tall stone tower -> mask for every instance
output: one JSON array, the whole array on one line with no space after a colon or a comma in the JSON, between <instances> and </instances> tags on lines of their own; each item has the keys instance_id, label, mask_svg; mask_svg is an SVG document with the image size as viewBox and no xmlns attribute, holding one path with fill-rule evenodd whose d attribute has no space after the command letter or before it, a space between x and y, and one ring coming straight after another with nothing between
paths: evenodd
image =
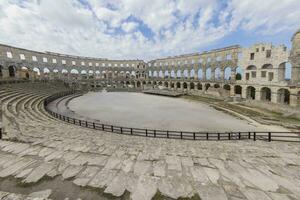
<instances>
[{"instance_id":1,"label":"tall stone tower","mask_svg":"<svg viewBox=\"0 0 300 200\"><path fill-rule=\"evenodd\" d=\"M292 47L291 51L290 60L292 67L292 83L296 84L299 83L300 83L300 28L293 36L291 42L292 40Z\"/></svg>"}]
</instances>

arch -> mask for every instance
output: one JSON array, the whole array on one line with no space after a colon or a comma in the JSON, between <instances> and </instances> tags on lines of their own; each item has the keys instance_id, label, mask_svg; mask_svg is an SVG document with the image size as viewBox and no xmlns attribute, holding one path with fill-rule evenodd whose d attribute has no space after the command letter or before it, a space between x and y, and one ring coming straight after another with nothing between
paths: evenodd
<instances>
[{"instance_id":1,"label":"arch","mask_svg":"<svg viewBox=\"0 0 300 200\"><path fill-rule=\"evenodd\" d=\"M33 72L37 73L37 75L40 75L40 69L38 67L34 67L33 70Z\"/></svg>"},{"instance_id":2,"label":"arch","mask_svg":"<svg viewBox=\"0 0 300 200\"><path fill-rule=\"evenodd\" d=\"M242 95L242 87L239 85L235 85L234 87L234 91L235 95Z\"/></svg>"},{"instance_id":3,"label":"arch","mask_svg":"<svg viewBox=\"0 0 300 200\"><path fill-rule=\"evenodd\" d=\"M136 76L136 72L135 71L131 71L130 75L132 76L130 77L135 77Z\"/></svg>"},{"instance_id":4,"label":"arch","mask_svg":"<svg viewBox=\"0 0 300 200\"><path fill-rule=\"evenodd\" d=\"M260 93L261 91L261 100L264 101L271 101L271 89L267 87L262 87Z\"/></svg>"},{"instance_id":5,"label":"arch","mask_svg":"<svg viewBox=\"0 0 300 200\"><path fill-rule=\"evenodd\" d=\"M193 90L195 89L195 85L192 81L190 84L190 89Z\"/></svg>"},{"instance_id":6,"label":"arch","mask_svg":"<svg viewBox=\"0 0 300 200\"><path fill-rule=\"evenodd\" d=\"M257 67L255 65L251 65L247 67L246 70L257 70Z\"/></svg>"},{"instance_id":7,"label":"arch","mask_svg":"<svg viewBox=\"0 0 300 200\"><path fill-rule=\"evenodd\" d=\"M14 65L13 67L12 65L8 67L9 71L9 77L15 77L16 73L15 75L16 72L16 69Z\"/></svg>"},{"instance_id":8,"label":"arch","mask_svg":"<svg viewBox=\"0 0 300 200\"><path fill-rule=\"evenodd\" d=\"M216 67L218 68L215 68L214 72L215 78L214 76L215 80L221 80L221 71L220 67Z\"/></svg>"},{"instance_id":9,"label":"arch","mask_svg":"<svg viewBox=\"0 0 300 200\"><path fill-rule=\"evenodd\" d=\"M50 71L47 67L43 69L43 73L46 74L50 73Z\"/></svg>"},{"instance_id":10,"label":"arch","mask_svg":"<svg viewBox=\"0 0 300 200\"><path fill-rule=\"evenodd\" d=\"M153 73L153 77L158 77L157 71L154 71Z\"/></svg>"},{"instance_id":11,"label":"arch","mask_svg":"<svg viewBox=\"0 0 300 200\"><path fill-rule=\"evenodd\" d=\"M197 72L198 80L202 80L203 76L203 71L201 67L200 70L199 68Z\"/></svg>"},{"instance_id":12,"label":"arch","mask_svg":"<svg viewBox=\"0 0 300 200\"><path fill-rule=\"evenodd\" d=\"M187 69L186 68L183 72L183 75L186 80L189 76L188 77L189 74Z\"/></svg>"},{"instance_id":13,"label":"arch","mask_svg":"<svg viewBox=\"0 0 300 200\"><path fill-rule=\"evenodd\" d=\"M188 86L186 82L184 82L183 85L183 89L187 89Z\"/></svg>"},{"instance_id":14,"label":"arch","mask_svg":"<svg viewBox=\"0 0 300 200\"><path fill-rule=\"evenodd\" d=\"M161 81L157 83L159 84L157 85L162 86L163 85Z\"/></svg>"},{"instance_id":15,"label":"arch","mask_svg":"<svg viewBox=\"0 0 300 200\"><path fill-rule=\"evenodd\" d=\"M192 69L190 71L190 79L194 79L195 77L195 71L196 70Z\"/></svg>"},{"instance_id":16,"label":"arch","mask_svg":"<svg viewBox=\"0 0 300 200\"><path fill-rule=\"evenodd\" d=\"M197 88L198 90L202 90L202 84L201 83L197 83Z\"/></svg>"},{"instance_id":17,"label":"arch","mask_svg":"<svg viewBox=\"0 0 300 200\"><path fill-rule=\"evenodd\" d=\"M172 87L170 88L174 88L175 86L174 82L171 82L170 86Z\"/></svg>"},{"instance_id":18,"label":"arch","mask_svg":"<svg viewBox=\"0 0 300 200\"><path fill-rule=\"evenodd\" d=\"M231 80L231 76L232 70L230 66L227 66L224 70L224 80Z\"/></svg>"},{"instance_id":19,"label":"arch","mask_svg":"<svg viewBox=\"0 0 300 200\"><path fill-rule=\"evenodd\" d=\"M53 69L53 73L58 73L60 71L57 69Z\"/></svg>"},{"instance_id":20,"label":"arch","mask_svg":"<svg viewBox=\"0 0 300 200\"><path fill-rule=\"evenodd\" d=\"M290 62L283 62L285 63L281 63L279 66L278 71L278 80L280 81L291 80L292 68L292 66Z\"/></svg>"},{"instance_id":21,"label":"arch","mask_svg":"<svg viewBox=\"0 0 300 200\"><path fill-rule=\"evenodd\" d=\"M82 74L86 75L87 73L87 71L85 70L81 70L80 74Z\"/></svg>"},{"instance_id":22,"label":"arch","mask_svg":"<svg viewBox=\"0 0 300 200\"><path fill-rule=\"evenodd\" d=\"M159 77L162 78L164 77L164 75L161 69L159 72Z\"/></svg>"},{"instance_id":23,"label":"arch","mask_svg":"<svg viewBox=\"0 0 300 200\"><path fill-rule=\"evenodd\" d=\"M177 88L181 88L181 83L179 82L177 82L176 85Z\"/></svg>"},{"instance_id":24,"label":"arch","mask_svg":"<svg viewBox=\"0 0 300 200\"><path fill-rule=\"evenodd\" d=\"M248 86L246 89L246 98L248 99L255 100L256 93L256 89L252 86Z\"/></svg>"},{"instance_id":25,"label":"arch","mask_svg":"<svg viewBox=\"0 0 300 200\"><path fill-rule=\"evenodd\" d=\"M273 69L273 65L271 64L264 64L262 67L262 69Z\"/></svg>"},{"instance_id":26,"label":"arch","mask_svg":"<svg viewBox=\"0 0 300 200\"><path fill-rule=\"evenodd\" d=\"M68 72L68 70L64 69L63 68L61 72L63 73L61 74L67 74Z\"/></svg>"},{"instance_id":27,"label":"arch","mask_svg":"<svg viewBox=\"0 0 300 200\"><path fill-rule=\"evenodd\" d=\"M210 67L206 69L206 78L207 80L211 80L212 76L212 72Z\"/></svg>"},{"instance_id":28,"label":"arch","mask_svg":"<svg viewBox=\"0 0 300 200\"><path fill-rule=\"evenodd\" d=\"M211 85L208 83L206 83L205 86L205 90L208 90L209 89Z\"/></svg>"},{"instance_id":29,"label":"arch","mask_svg":"<svg viewBox=\"0 0 300 200\"><path fill-rule=\"evenodd\" d=\"M238 80L242 80L242 76L243 72L242 68L239 66L237 68L236 66L235 73L235 79Z\"/></svg>"},{"instance_id":30,"label":"arch","mask_svg":"<svg viewBox=\"0 0 300 200\"><path fill-rule=\"evenodd\" d=\"M297 106L300 107L300 90L297 94Z\"/></svg>"},{"instance_id":31,"label":"arch","mask_svg":"<svg viewBox=\"0 0 300 200\"><path fill-rule=\"evenodd\" d=\"M170 75L168 70L166 70L164 74L164 76L165 78L169 78Z\"/></svg>"},{"instance_id":32,"label":"arch","mask_svg":"<svg viewBox=\"0 0 300 200\"><path fill-rule=\"evenodd\" d=\"M79 74L79 71L77 69L73 69L69 72L72 74Z\"/></svg>"},{"instance_id":33,"label":"arch","mask_svg":"<svg viewBox=\"0 0 300 200\"><path fill-rule=\"evenodd\" d=\"M177 70L176 75L178 80L179 79L181 78L181 70Z\"/></svg>"},{"instance_id":34,"label":"arch","mask_svg":"<svg viewBox=\"0 0 300 200\"><path fill-rule=\"evenodd\" d=\"M223 86L223 90L224 88L225 90L230 91L231 87L230 85L226 84Z\"/></svg>"},{"instance_id":35,"label":"arch","mask_svg":"<svg viewBox=\"0 0 300 200\"><path fill-rule=\"evenodd\" d=\"M138 80L136 84L138 88L141 87L141 82L139 81Z\"/></svg>"},{"instance_id":36,"label":"arch","mask_svg":"<svg viewBox=\"0 0 300 200\"><path fill-rule=\"evenodd\" d=\"M164 82L164 86L168 88L169 85L168 82Z\"/></svg>"},{"instance_id":37,"label":"arch","mask_svg":"<svg viewBox=\"0 0 300 200\"><path fill-rule=\"evenodd\" d=\"M218 84L214 84L214 88L220 88L220 85Z\"/></svg>"},{"instance_id":38,"label":"arch","mask_svg":"<svg viewBox=\"0 0 300 200\"><path fill-rule=\"evenodd\" d=\"M149 71L148 74L149 77L152 77L152 71Z\"/></svg>"},{"instance_id":39,"label":"arch","mask_svg":"<svg viewBox=\"0 0 300 200\"><path fill-rule=\"evenodd\" d=\"M171 76L170 74L171 78L175 78L175 71L173 69L171 72Z\"/></svg>"},{"instance_id":40,"label":"arch","mask_svg":"<svg viewBox=\"0 0 300 200\"><path fill-rule=\"evenodd\" d=\"M282 88L278 90L277 93L277 103L284 104L285 104L289 105L290 103L290 91L287 89Z\"/></svg>"}]
</instances>

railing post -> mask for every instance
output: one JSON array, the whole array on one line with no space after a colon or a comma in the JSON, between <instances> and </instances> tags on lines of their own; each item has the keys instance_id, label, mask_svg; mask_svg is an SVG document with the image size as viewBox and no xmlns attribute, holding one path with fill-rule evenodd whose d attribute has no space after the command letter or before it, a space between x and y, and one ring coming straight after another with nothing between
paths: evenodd
<instances>
[{"instance_id":1,"label":"railing post","mask_svg":"<svg viewBox=\"0 0 300 200\"><path fill-rule=\"evenodd\" d=\"M220 140L220 133L216 133L218 134L218 140Z\"/></svg>"},{"instance_id":2,"label":"railing post","mask_svg":"<svg viewBox=\"0 0 300 200\"><path fill-rule=\"evenodd\" d=\"M111 126L111 130L113 133L114 129L113 125L111 125Z\"/></svg>"},{"instance_id":3,"label":"railing post","mask_svg":"<svg viewBox=\"0 0 300 200\"><path fill-rule=\"evenodd\" d=\"M209 140L209 133L206 133L206 140Z\"/></svg>"},{"instance_id":4,"label":"railing post","mask_svg":"<svg viewBox=\"0 0 300 200\"><path fill-rule=\"evenodd\" d=\"M238 139L241 140L241 133L239 131L238 135Z\"/></svg>"},{"instance_id":5,"label":"railing post","mask_svg":"<svg viewBox=\"0 0 300 200\"><path fill-rule=\"evenodd\" d=\"M228 136L228 140L231 140L231 133L229 131Z\"/></svg>"},{"instance_id":6,"label":"railing post","mask_svg":"<svg viewBox=\"0 0 300 200\"><path fill-rule=\"evenodd\" d=\"M120 129L121 134L123 134L123 128L121 126Z\"/></svg>"},{"instance_id":7,"label":"railing post","mask_svg":"<svg viewBox=\"0 0 300 200\"><path fill-rule=\"evenodd\" d=\"M154 130L154 137L156 137L156 130Z\"/></svg>"},{"instance_id":8,"label":"railing post","mask_svg":"<svg viewBox=\"0 0 300 200\"><path fill-rule=\"evenodd\" d=\"M194 131L193 135L193 139L196 140L196 135Z\"/></svg>"},{"instance_id":9,"label":"railing post","mask_svg":"<svg viewBox=\"0 0 300 200\"><path fill-rule=\"evenodd\" d=\"M251 132L248 132L248 139L251 139Z\"/></svg>"},{"instance_id":10,"label":"railing post","mask_svg":"<svg viewBox=\"0 0 300 200\"><path fill-rule=\"evenodd\" d=\"M169 138L169 131L167 129L167 138Z\"/></svg>"},{"instance_id":11,"label":"railing post","mask_svg":"<svg viewBox=\"0 0 300 200\"><path fill-rule=\"evenodd\" d=\"M271 132L269 132L268 135L268 141L271 142Z\"/></svg>"},{"instance_id":12,"label":"railing post","mask_svg":"<svg viewBox=\"0 0 300 200\"><path fill-rule=\"evenodd\" d=\"M131 135L133 135L133 129L131 127L130 130Z\"/></svg>"},{"instance_id":13,"label":"railing post","mask_svg":"<svg viewBox=\"0 0 300 200\"><path fill-rule=\"evenodd\" d=\"M95 124L93 121L93 129L96 129Z\"/></svg>"},{"instance_id":14,"label":"railing post","mask_svg":"<svg viewBox=\"0 0 300 200\"><path fill-rule=\"evenodd\" d=\"M180 134L181 139L183 139L183 133L181 131Z\"/></svg>"},{"instance_id":15,"label":"railing post","mask_svg":"<svg viewBox=\"0 0 300 200\"><path fill-rule=\"evenodd\" d=\"M79 120L79 124L81 127L81 120Z\"/></svg>"},{"instance_id":16,"label":"railing post","mask_svg":"<svg viewBox=\"0 0 300 200\"><path fill-rule=\"evenodd\" d=\"M0 139L2 139L2 128L0 128Z\"/></svg>"},{"instance_id":17,"label":"railing post","mask_svg":"<svg viewBox=\"0 0 300 200\"><path fill-rule=\"evenodd\" d=\"M73 120L73 124L75 124L75 117Z\"/></svg>"},{"instance_id":18,"label":"railing post","mask_svg":"<svg viewBox=\"0 0 300 200\"><path fill-rule=\"evenodd\" d=\"M104 124L102 124L102 129L104 132Z\"/></svg>"},{"instance_id":19,"label":"railing post","mask_svg":"<svg viewBox=\"0 0 300 200\"><path fill-rule=\"evenodd\" d=\"M89 122L85 121L86 127L88 127L88 123Z\"/></svg>"},{"instance_id":20,"label":"railing post","mask_svg":"<svg viewBox=\"0 0 300 200\"><path fill-rule=\"evenodd\" d=\"M253 141L256 141L256 132L253 132Z\"/></svg>"},{"instance_id":21,"label":"railing post","mask_svg":"<svg viewBox=\"0 0 300 200\"><path fill-rule=\"evenodd\" d=\"M148 132L146 128L145 132L146 130L146 137L148 137Z\"/></svg>"}]
</instances>

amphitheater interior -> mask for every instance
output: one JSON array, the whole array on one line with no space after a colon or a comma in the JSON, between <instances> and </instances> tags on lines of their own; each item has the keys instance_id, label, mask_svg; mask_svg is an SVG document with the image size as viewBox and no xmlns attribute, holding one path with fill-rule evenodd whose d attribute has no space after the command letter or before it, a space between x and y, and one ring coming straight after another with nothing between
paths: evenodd
<instances>
[{"instance_id":1,"label":"amphitheater interior","mask_svg":"<svg viewBox=\"0 0 300 200\"><path fill-rule=\"evenodd\" d=\"M160 59L147 63L143 61L116 61L38 52L1 45L1 81L0 89L1 111L0 170L0 199L133 199L137 200L150 199L230 199L264 199L268 200L287 199L293 200L300 199L300 176L299 121L297 117L300 89L299 85L300 53L300 33L296 32L293 38L293 46L291 52L282 47L270 47L278 60L271 64L261 64L258 70L254 63L265 63L267 59L258 56L257 60L252 60L252 50L256 51L263 45L256 45L250 48L233 47L212 51L212 54L232 52L232 58L221 69L221 79L200 80L195 75L195 68L189 70L189 76L183 73L175 77L159 71L185 71L182 67L160 66L159 62L173 62L166 60L175 59L178 63L178 57L174 58ZM164 91L163 94L177 92L190 98L204 101L217 108L256 123L263 123L271 129L266 132L224 132L200 133L195 132L150 130L109 125L88 121L75 115L66 115L56 106L62 103L67 106L68 101L81 95L90 90L96 91L104 88L109 91ZM233 80L238 77L235 71L230 74L231 80L223 80L226 65L244 63L245 68L241 75L241 80ZM293 73L290 81L283 80L280 65L285 62L291 62ZM243 59L239 60L234 58L241 51L245 54L250 53L250 61ZM287 115L273 114L285 110L292 114ZM185 59L203 54L180 56ZM269 115L261 114L262 108L266 109ZM76 69L78 73L71 73L72 68ZM282 128L280 133L275 131L278 127ZM48 109L51 104L56 109ZM97 68L102 71L96 74ZM85 69L84 74L78 72ZM42 71L42 66L48 70ZM242 114L237 111L243 109ZM153 76L154 70L157 75Z\"/></svg>"}]
</instances>

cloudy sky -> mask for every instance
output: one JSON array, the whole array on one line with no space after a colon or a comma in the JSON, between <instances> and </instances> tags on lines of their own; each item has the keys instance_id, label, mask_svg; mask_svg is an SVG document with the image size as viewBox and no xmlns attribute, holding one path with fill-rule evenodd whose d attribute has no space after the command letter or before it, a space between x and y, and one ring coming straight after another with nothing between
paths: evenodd
<instances>
[{"instance_id":1,"label":"cloudy sky","mask_svg":"<svg viewBox=\"0 0 300 200\"><path fill-rule=\"evenodd\" d=\"M50 51L69 54L117 59L143 59L147 60L160 57L196 52L237 44L248 46L256 42L272 42L276 44L285 43L289 48L291 35L300 27L300 0L0 0L0 43L41 51Z\"/></svg>"}]
</instances>

